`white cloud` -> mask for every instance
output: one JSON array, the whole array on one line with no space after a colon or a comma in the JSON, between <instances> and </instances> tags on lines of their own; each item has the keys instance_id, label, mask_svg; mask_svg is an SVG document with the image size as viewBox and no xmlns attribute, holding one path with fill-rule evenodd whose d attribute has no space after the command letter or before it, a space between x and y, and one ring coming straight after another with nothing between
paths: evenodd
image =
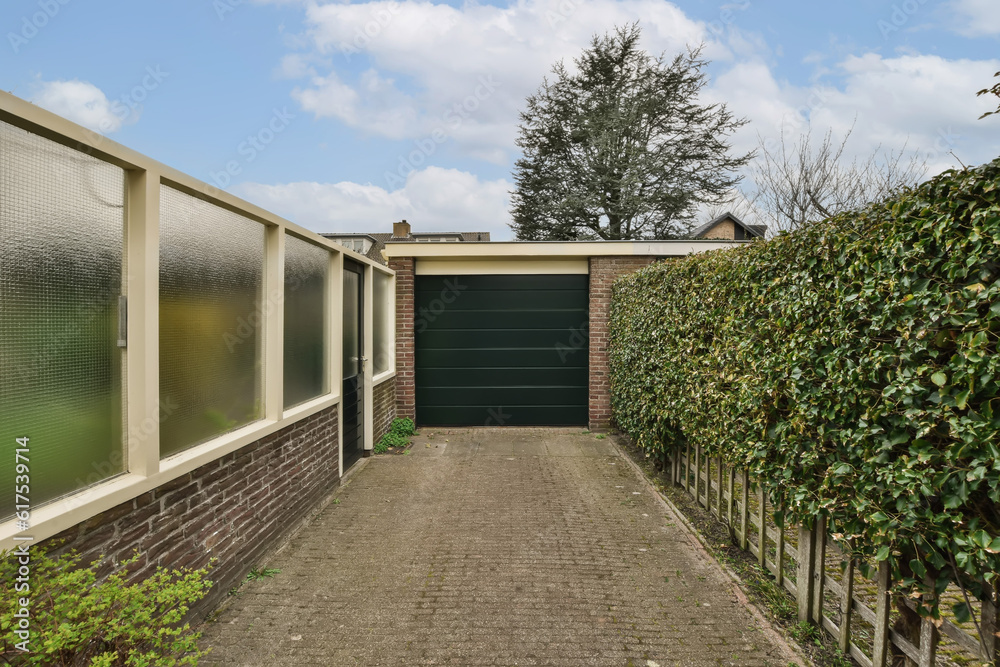
<instances>
[{"instance_id":1,"label":"white cloud","mask_svg":"<svg viewBox=\"0 0 1000 667\"><path fill-rule=\"evenodd\" d=\"M741 130L734 144L739 151L752 149L758 136L778 139L783 128L793 136L810 128L819 135L829 129L841 137L854 125L848 153L867 156L878 147L891 150L906 149L919 154L928 164L929 175L958 164L949 153L953 151L967 164L977 164L995 158L1000 151L995 127L977 118L991 106L988 100L974 95L1000 66L1000 61L949 60L933 55L905 55L889 58L869 53L846 58L834 67L826 82L807 89L776 80L770 68L759 62L740 63L717 78L708 94L713 101L726 101L735 113L748 116L752 122Z\"/></svg>"},{"instance_id":2,"label":"white cloud","mask_svg":"<svg viewBox=\"0 0 1000 667\"><path fill-rule=\"evenodd\" d=\"M130 116L128 109L120 103L110 101L101 89L89 82L77 80L41 82L29 100L35 104L90 129L103 134L110 134L120 129L125 119ZM136 114L132 113L132 120L136 120Z\"/></svg>"},{"instance_id":3,"label":"white cloud","mask_svg":"<svg viewBox=\"0 0 1000 667\"><path fill-rule=\"evenodd\" d=\"M955 28L958 33L970 37L996 36L1000 34L1000 8L998 8L996 0L952 0L947 8L954 17L956 22Z\"/></svg>"},{"instance_id":4,"label":"white cloud","mask_svg":"<svg viewBox=\"0 0 1000 667\"><path fill-rule=\"evenodd\" d=\"M404 186L392 191L374 184L299 182L275 185L244 183L234 188L234 193L258 205L318 232L389 232L393 221L408 219L417 231L490 231L496 240L510 238L508 206L508 193L512 186L507 180L482 181L475 175L458 170L430 167L409 173Z\"/></svg>"},{"instance_id":5,"label":"white cloud","mask_svg":"<svg viewBox=\"0 0 1000 667\"><path fill-rule=\"evenodd\" d=\"M522 0L506 7L469 3L459 7L420 1L306 4L305 23L312 56L329 59L330 66L311 76L293 94L303 109L321 117L331 117L362 131L393 139L424 137L439 129L445 130L463 153L496 162L504 161L513 149L518 113L526 96L535 91L554 63L561 59L571 62L595 35L642 18L645 47L651 51L672 54L707 40L710 45L706 55L727 58L732 54L711 41L713 35L724 34L733 20L729 12L710 25L690 19L673 4L658 0ZM360 65L367 68L359 75L348 74ZM282 69L294 72L293 62Z\"/></svg>"},{"instance_id":6,"label":"white cloud","mask_svg":"<svg viewBox=\"0 0 1000 667\"><path fill-rule=\"evenodd\" d=\"M506 165L514 153L518 114L526 96L534 92L557 60L573 61L594 35L641 18L644 49L670 55L703 41L718 73L704 93L705 101L726 103L734 114L751 120L733 139L734 151L745 152L756 147L758 134L768 139L810 130L819 135L831 128L839 138L854 126L847 157L865 156L876 150L910 150L927 160L930 175L957 164L950 151L970 165L996 158L995 123L977 118L995 106L974 93L991 82L1000 60L955 60L907 51L890 57L866 52L836 60L821 56L810 63L813 85L796 85L778 77L772 48L759 34L740 31L739 13L749 2L721 6L718 20L695 21L671 3L657 0L521 0L504 7L468 2L458 7L421 0L350 3L302 1L305 25L282 71L300 82L293 95L303 110L362 132L419 145L437 136L416 166L445 163L446 155L434 153L446 141L453 153ZM429 168L410 175L405 185L293 184L266 191L277 206L298 207L293 190L312 187L332 205L303 213L330 226L358 221L361 230L402 217L448 228L465 228L464 220L485 220L506 235L506 183L493 191L469 174ZM953 0L952 7L982 34L1000 34L1000 15L993 7L997 0ZM418 191L413 184L423 179L450 194L429 200L438 190ZM250 186L259 197L267 186Z\"/></svg>"}]
</instances>

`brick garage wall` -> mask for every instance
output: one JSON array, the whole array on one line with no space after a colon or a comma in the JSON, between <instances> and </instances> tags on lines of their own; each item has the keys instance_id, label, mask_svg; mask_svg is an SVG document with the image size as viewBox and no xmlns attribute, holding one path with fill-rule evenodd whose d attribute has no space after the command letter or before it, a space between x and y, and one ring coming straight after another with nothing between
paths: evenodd
<instances>
[{"instance_id":1,"label":"brick garage wall","mask_svg":"<svg viewBox=\"0 0 1000 667\"><path fill-rule=\"evenodd\" d=\"M590 341L589 350L589 424L591 429L605 429L611 424L610 388L608 370L608 322L610 309L612 284L616 278L639 269L655 260L651 257L594 257L590 259L589 332Z\"/></svg>"},{"instance_id":2,"label":"brick garage wall","mask_svg":"<svg viewBox=\"0 0 1000 667\"><path fill-rule=\"evenodd\" d=\"M397 417L415 419L415 341L414 318L414 258L394 258L389 260L388 267L396 272L396 346L395 411Z\"/></svg>"},{"instance_id":3,"label":"brick garage wall","mask_svg":"<svg viewBox=\"0 0 1000 667\"><path fill-rule=\"evenodd\" d=\"M212 610L258 561L301 523L327 494L337 487L339 480L338 406L332 406L82 523L40 544L37 548L60 553L75 549L87 564L104 554L106 561L99 574L104 575L138 548L142 557L133 569L133 578L140 579L153 572L157 566L201 568L213 557L219 559L208 576L215 583L210 593L194 609L196 615Z\"/></svg>"},{"instance_id":4,"label":"brick garage wall","mask_svg":"<svg viewBox=\"0 0 1000 667\"><path fill-rule=\"evenodd\" d=\"M396 417L396 401L395 378L389 378L373 388L373 424L374 442L377 443L388 430L392 422Z\"/></svg>"}]
</instances>

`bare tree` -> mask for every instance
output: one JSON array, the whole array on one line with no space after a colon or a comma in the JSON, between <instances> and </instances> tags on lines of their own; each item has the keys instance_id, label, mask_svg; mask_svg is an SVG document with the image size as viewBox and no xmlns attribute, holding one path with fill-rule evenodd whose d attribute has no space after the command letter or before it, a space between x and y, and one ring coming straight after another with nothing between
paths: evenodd
<instances>
[{"instance_id":1,"label":"bare tree","mask_svg":"<svg viewBox=\"0 0 1000 667\"><path fill-rule=\"evenodd\" d=\"M897 152L876 148L868 157L847 162L843 156L853 125L840 142L835 141L832 130L828 130L818 148L813 148L810 132L806 132L796 142L787 140L783 129L778 146L759 138L760 152L751 169L756 190L747 195L757 212L757 219L774 231L796 229L846 211L859 209L870 203L887 199L904 188L918 183L927 171L926 163L915 156L906 159L905 147Z\"/></svg>"},{"instance_id":2,"label":"bare tree","mask_svg":"<svg viewBox=\"0 0 1000 667\"><path fill-rule=\"evenodd\" d=\"M719 201L703 207L698 216L701 222L706 223L715 219L724 214L730 214L747 223L753 222L759 216L754 206L754 202L744 193L738 189L733 189L722 197Z\"/></svg>"}]
</instances>

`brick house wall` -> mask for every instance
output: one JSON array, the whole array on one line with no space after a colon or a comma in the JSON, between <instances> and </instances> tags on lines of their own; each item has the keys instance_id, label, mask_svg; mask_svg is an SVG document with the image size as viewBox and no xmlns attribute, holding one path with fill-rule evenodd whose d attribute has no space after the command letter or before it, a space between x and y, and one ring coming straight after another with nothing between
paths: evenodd
<instances>
[{"instance_id":1,"label":"brick house wall","mask_svg":"<svg viewBox=\"0 0 1000 667\"><path fill-rule=\"evenodd\" d=\"M736 238L735 225L733 221L728 219L720 222L705 233L701 238L708 239L718 239L731 240Z\"/></svg>"},{"instance_id":2,"label":"brick house wall","mask_svg":"<svg viewBox=\"0 0 1000 667\"><path fill-rule=\"evenodd\" d=\"M395 378L389 378L373 388L373 443L377 443L388 430L392 422L396 417L396 401Z\"/></svg>"},{"instance_id":3,"label":"brick house wall","mask_svg":"<svg viewBox=\"0 0 1000 667\"><path fill-rule=\"evenodd\" d=\"M400 418L407 417L415 420L415 358L414 293L415 260L411 258L391 258L388 263L389 267L396 272L396 365L397 371L394 384L395 394L395 416Z\"/></svg>"},{"instance_id":4,"label":"brick house wall","mask_svg":"<svg viewBox=\"0 0 1000 667\"><path fill-rule=\"evenodd\" d=\"M613 282L622 275L633 272L653 262L655 258L646 256L624 256L620 257L590 257L589 336L589 428L594 429L605 429L611 424L610 386L608 368L609 317Z\"/></svg>"},{"instance_id":5,"label":"brick house wall","mask_svg":"<svg viewBox=\"0 0 1000 667\"><path fill-rule=\"evenodd\" d=\"M213 558L219 559L207 576L214 584L209 594L192 609L196 616L210 611L270 551L297 528L339 484L338 406L332 406L90 519L33 547L56 554L75 549L87 565L103 554L106 562L97 573L103 577L138 548L142 557L131 570L134 581L144 579L159 566L201 568Z\"/></svg>"}]
</instances>

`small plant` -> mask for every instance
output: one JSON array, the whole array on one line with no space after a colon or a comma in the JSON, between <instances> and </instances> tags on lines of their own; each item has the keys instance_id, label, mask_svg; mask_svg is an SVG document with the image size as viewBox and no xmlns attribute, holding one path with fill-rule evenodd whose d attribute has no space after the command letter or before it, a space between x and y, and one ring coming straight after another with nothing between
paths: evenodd
<instances>
[{"instance_id":1,"label":"small plant","mask_svg":"<svg viewBox=\"0 0 1000 667\"><path fill-rule=\"evenodd\" d=\"M3 592L0 610L0 663L62 667L85 664L102 667L165 667L177 665L194 665L208 652L199 649L197 643L200 633L193 632L189 624L182 622L191 605L205 596L212 583L205 578L209 568L169 570L161 567L140 583L128 583L129 567L139 562L139 553L123 562L117 570L101 582L96 575L101 559L85 567L79 565L80 556L74 552L54 558L40 552L30 552L30 589L15 589L20 559L0 551L0 586ZM17 645L26 640L18 635L22 598L29 600L30 626L28 653L19 650Z\"/></svg>"},{"instance_id":2,"label":"small plant","mask_svg":"<svg viewBox=\"0 0 1000 667\"><path fill-rule=\"evenodd\" d=\"M606 438L606 434L601 433L603 434L598 434L594 437L596 437L596 439L601 440Z\"/></svg>"},{"instance_id":3,"label":"small plant","mask_svg":"<svg viewBox=\"0 0 1000 667\"><path fill-rule=\"evenodd\" d=\"M413 421L408 418L397 418L392 423L390 427L390 432L392 433L408 436L415 434L415 426Z\"/></svg>"},{"instance_id":4,"label":"small plant","mask_svg":"<svg viewBox=\"0 0 1000 667\"><path fill-rule=\"evenodd\" d=\"M799 643L813 643L817 645L821 645L821 635L818 627L806 621L802 621L791 628L791 634Z\"/></svg>"},{"instance_id":5,"label":"small plant","mask_svg":"<svg viewBox=\"0 0 1000 667\"><path fill-rule=\"evenodd\" d=\"M281 572L281 569L269 568L261 568L263 569L253 568L246 576L246 581L254 581L266 578L272 578Z\"/></svg>"},{"instance_id":6,"label":"small plant","mask_svg":"<svg viewBox=\"0 0 1000 667\"><path fill-rule=\"evenodd\" d=\"M410 437L415 433L414 424L412 420L408 418L398 418L393 421L388 432L374 445L373 450L376 454L381 454L387 452L390 447L399 448L404 448L409 445Z\"/></svg>"}]
</instances>

